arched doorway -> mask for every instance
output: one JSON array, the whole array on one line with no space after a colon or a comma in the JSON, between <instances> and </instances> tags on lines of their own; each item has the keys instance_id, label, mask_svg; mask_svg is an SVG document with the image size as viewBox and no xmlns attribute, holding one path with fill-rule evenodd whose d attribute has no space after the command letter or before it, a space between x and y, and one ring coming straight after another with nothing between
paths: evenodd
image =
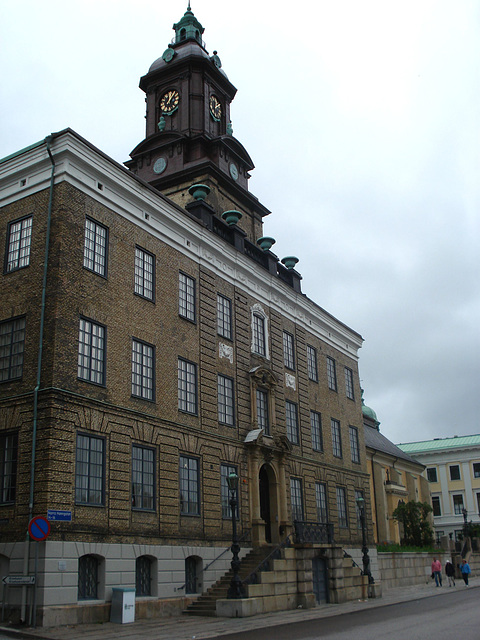
<instances>
[{"instance_id":1,"label":"arched doorway","mask_svg":"<svg viewBox=\"0 0 480 640\"><path fill-rule=\"evenodd\" d=\"M267 469L267 465L263 465L260 470L259 475L260 512L260 517L265 521L265 541L268 543L272 543L271 511L270 496L270 483L269 474Z\"/></svg>"},{"instance_id":2,"label":"arched doorway","mask_svg":"<svg viewBox=\"0 0 480 640\"><path fill-rule=\"evenodd\" d=\"M321 604L328 603L327 563L325 559L321 557L317 557L312 559L312 570L313 590L317 604Z\"/></svg>"}]
</instances>

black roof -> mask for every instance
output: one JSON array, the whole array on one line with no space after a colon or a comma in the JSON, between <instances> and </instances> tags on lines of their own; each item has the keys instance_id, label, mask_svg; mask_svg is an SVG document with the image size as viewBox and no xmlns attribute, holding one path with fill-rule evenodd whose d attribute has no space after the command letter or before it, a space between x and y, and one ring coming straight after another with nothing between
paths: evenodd
<instances>
[{"instance_id":1,"label":"black roof","mask_svg":"<svg viewBox=\"0 0 480 640\"><path fill-rule=\"evenodd\" d=\"M408 455L388 439L375 428L364 424L365 441L366 447L392 456L401 459L405 460L418 465L425 466L417 460Z\"/></svg>"}]
</instances>

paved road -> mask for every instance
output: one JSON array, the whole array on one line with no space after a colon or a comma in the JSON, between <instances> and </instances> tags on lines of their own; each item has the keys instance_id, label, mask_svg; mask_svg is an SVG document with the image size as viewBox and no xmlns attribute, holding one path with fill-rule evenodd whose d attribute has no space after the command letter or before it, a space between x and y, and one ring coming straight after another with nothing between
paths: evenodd
<instances>
[{"instance_id":1,"label":"paved road","mask_svg":"<svg viewBox=\"0 0 480 640\"><path fill-rule=\"evenodd\" d=\"M333 640L392 640L451 640L457 638L464 640L480 640L479 593L477 589L462 589L454 592L446 592L435 597L377 608L369 611L365 610L328 618L304 621L298 621L294 624L287 624L268 629L250 630L247 635L243 632L219 637L231 640L275 640L314 640L326 638Z\"/></svg>"}]
</instances>

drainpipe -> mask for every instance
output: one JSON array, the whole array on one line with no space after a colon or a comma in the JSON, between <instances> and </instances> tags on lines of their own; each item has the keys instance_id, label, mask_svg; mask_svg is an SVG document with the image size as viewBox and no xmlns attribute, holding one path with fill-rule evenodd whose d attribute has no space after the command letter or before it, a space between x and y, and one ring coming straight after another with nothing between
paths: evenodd
<instances>
[{"instance_id":1,"label":"drainpipe","mask_svg":"<svg viewBox=\"0 0 480 640\"><path fill-rule=\"evenodd\" d=\"M375 527L376 531L377 545L380 541L379 539L378 516L378 507L376 497L375 480L374 463L374 459L376 452L374 451L371 458L372 466L372 476L373 496L375 508Z\"/></svg>"},{"instance_id":2,"label":"drainpipe","mask_svg":"<svg viewBox=\"0 0 480 640\"><path fill-rule=\"evenodd\" d=\"M47 222L42 290L40 323L38 352L36 385L33 394L33 417L32 440L32 449L30 471L29 517L28 521L29 523L33 516L34 500L35 476L36 443L38 416L38 397L41 381L45 315L46 291L48 266L51 220L53 203L53 194L55 167L55 163L50 148L52 140L52 135L45 137L46 148L52 167L51 172ZM23 574L28 576L29 572L30 538L27 530L26 536L23 569ZM26 617L27 587L23 585L22 589L21 612L21 621L25 623ZM36 615L32 611L34 620Z\"/></svg>"}]
</instances>

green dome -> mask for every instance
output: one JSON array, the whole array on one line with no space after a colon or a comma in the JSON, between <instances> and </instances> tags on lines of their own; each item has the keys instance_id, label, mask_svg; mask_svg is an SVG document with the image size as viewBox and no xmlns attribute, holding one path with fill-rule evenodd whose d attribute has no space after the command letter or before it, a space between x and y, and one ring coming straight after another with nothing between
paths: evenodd
<instances>
[{"instance_id":1,"label":"green dome","mask_svg":"<svg viewBox=\"0 0 480 640\"><path fill-rule=\"evenodd\" d=\"M362 405L362 412L364 416L369 418L377 422L378 422L377 416L375 411L371 408L365 405Z\"/></svg>"},{"instance_id":2,"label":"green dome","mask_svg":"<svg viewBox=\"0 0 480 640\"><path fill-rule=\"evenodd\" d=\"M371 408L365 405L364 399L363 397L364 391L362 388L361 392L362 396L361 400L362 402L362 412L364 416L374 421L379 424L380 424L377 417L376 412Z\"/></svg>"},{"instance_id":3,"label":"green dome","mask_svg":"<svg viewBox=\"0 0 480 640\"><path fill-rule=\"evenodd\" d=\"M201 39L204 29L200 23L195 17L191 9L189 1L187 10L179 22L173 25L173 29L175 30L175 42L178 43L185 40L191 39L195 39L201 44L203 44Z\"/></svg>"}]
</instances>

